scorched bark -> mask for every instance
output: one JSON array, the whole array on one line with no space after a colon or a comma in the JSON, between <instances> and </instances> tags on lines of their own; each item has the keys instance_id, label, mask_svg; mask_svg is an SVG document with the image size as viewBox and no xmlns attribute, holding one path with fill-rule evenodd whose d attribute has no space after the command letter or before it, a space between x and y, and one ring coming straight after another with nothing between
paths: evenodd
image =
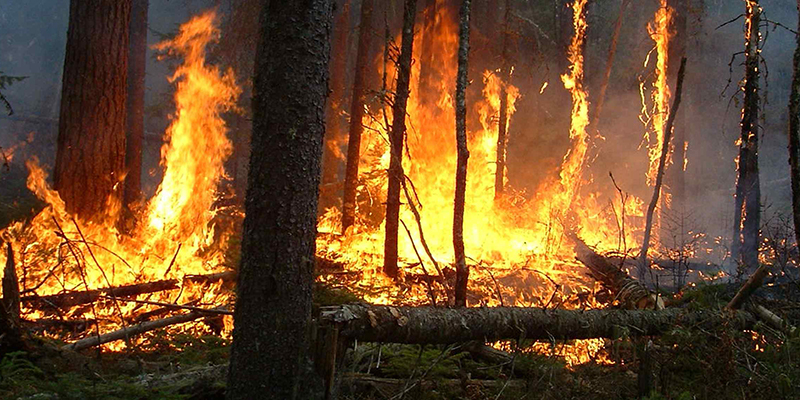
<instances>
[{"instance_id":1,"label":"scorched bark","mask_svg":"<svg viewBox=\"0 0 800 400\"><path fill-rule=\"evenodd\" d=\"M129 207L141 199L141 193L142 144L144 136L144 107L147 40L147 21L149 0L133 0L131 14L128 80L126 155L125 159L126 171L124 194L124 204Z\"/></svg>"},{"instance_id":2,"label":"scorched bark","mask_svg":"<svg viewBox=\"0 0 800 400\"><path fill-rule=\"evenodd\" d=\"M471 0L463 0L460 11L459 45L458 54L458 71L456 81L456 130L457 154L456 183L454 201L454 212L453 237L456 268L455 305L461 307L466 307L466 299L469 270L466 261L463 235L466 183L469 153L467 140L466 123L466 90L468 83L469 27L470 29L470 10Z\"/></svg>"},{"instance_id":3,"label":"scorched bark","mask_svg":"<svg viewBox=\"0 0 800 400\"><path fill-rule=\"evenodd\" d=\"M328 86L328 66L332 17L332 0L265 1L261 19L261 35L255 62L252 145L243 231L242 260L239 272L230 370L227 391L228 399L318 399L323 393L323 380L313 373L309 355L309 337L316 229L317 198L321 172L321 161L325 121L324 115Z\"/></svg>"}]
</instances>

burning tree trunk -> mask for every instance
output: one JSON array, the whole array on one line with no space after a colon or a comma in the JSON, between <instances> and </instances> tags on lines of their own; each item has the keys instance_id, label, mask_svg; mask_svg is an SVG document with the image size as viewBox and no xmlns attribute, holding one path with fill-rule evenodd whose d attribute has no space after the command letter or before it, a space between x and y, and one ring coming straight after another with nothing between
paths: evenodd
<instances>
[{"instance_id":1,"label":"burning tree trunk","mask_svg":"<svg viewBox=\"0 0 800 400\"><path fill-rule=\"evenodd\" d=\"M131 0L110 1L104 0L71 0L69 25L63 75L59 128L54 176L54 187L65 202L67 211L85 219L96 219L107 210L106 200L116 201L121 199L121 190L116 190L116 185L123 179L125 167L125 136L127 83Z\"/></svg>"},{"instance_id":2,"label":"burning tree trunk","mask_svg":"<svg viewBox=\"0 0 800 400\"><path fill-rule=\"evenodd\" d=\"M758 268L758 242L760 223L760 188L758 164L758 124L759 106L758 83L760 75L758 69L760 60L759 47L759 29L761 10L757 0L746 0L746 31L745 66L744 103L741 122L741 132L735 198L733 243L731 247L731 257L736 262L740 262L746 273L749 269Z\"/></svg>"},{"instance_id":3,"label":"burning tree trunk","mask_svg":"<svg viewBox=\"0 0 800 400\"><path fill-rule=\"evenodd\" d=\"M794 68L789 105L789 155L792 197L792 205L796 244L800 247L800 34L797 37L797 46L794 54L793 63ZM798 0L797 8L800 17L800 0ZM798 29L800 29L800 19L798 22Z\"/></svg>"},{"instance_id":4,"label":"burning tree trunk","mask_svg":"<svg viewBox=\"0 0 800 400\"><path fill-rule=\"evenodd\" d=\"M2 279L3 297L0 303L0 360L6 353L25 349L26 345L23 339L19 323L20 304L18 283L15 270L14 255L10 242L7 246L7 257L4 272Z\"/></svg>"},{"instance_id":5,"label":"burning tree trunk","mask_svg":"<svg viewBox=\"0 0 800 400\"><path fill-rule=\"evenodd\" d=\"M468 82L468 69L470 14L471 0L463 0L460 11L459 45L458 54L458 69L456 81L456 126L457 158L456 181L454 204L454 216L453 235L456 269L455 306L466 307L466 299L469 270L466 262L463 235L466 183L469 153L467 141L466 122L466 89Z\"/></svg>"},{"instance_id":6,"label":"burning tree trunk","mask_svg":"<svg viewBox=\"0 0 800 400\"><path fill-rule=\"evenodd\" d=\"M680 103L686 60L684 57L681 61L676 88L676 93L664 130L663 142L661 146L661 151L653 194L646 213L646 222L642 247L640 254L639 266L640 270L640 277L644 277L644 271L649 267L647 256L649 248L654 212L659 200L667 158L669 153L669 147L674 123Z\"/></svg>"},{"instance_id":7,"label":"burning tree trunk","mask_svg":"<svg viewBox=\"0 0 800 400\"><path fill-rule=\"evenodd\" d=\"M272 1L266 3L261 15L262 27L256 62L253 105L254 121L251 162L243 232L242 261L239 272L231 362L227 393L229 399L272 399L319 398L322 391L322 379L310 375L308 324L310 320L316 229L317 196L321 173L320 163L324 130L324 112L327 93L332 4L330 0Z\"/></svg>"},{"instance_id":8,"label":"burning tree trunk","mask_svg":"<svg viewBox=\"0 0 800 400\"><path fill-rule=\"evenodd\" d=\"M508 95L507 88L510 83L511 73L510 51L511 41L510 32L511 0L506 0L505 5L505 13L503 27L503 39L502 64L500 72L502 81L500 95L500 102L497 145L496 152L495 191L495 199L497 199L503 194L504 190L506 171L506 159L508 136Z\"/></svg>"},{"instance_id":9,"label":"burning tree trunk","mask_svg":"<svg viewBox=\"0 0 800 400\"><path fill-rule=\"evenodd\" d=\"M667 208L682 213L685 195L685 178L684 163L686 158L687 132L685 119L680 114L676 119L674 125L674 150L672 154L672 166L666 170L665 185L669 187L671 201L664 203ZM668 52L669 65L667 70L670 75L679 70L680 60L686 56L687 38L687 32L688 0L667 0L668 7L672 10L671 23L668 28L671 35ZM676 232L684 235L687 232ZM662 224L663 229L666 224Z\"/></svg>"},{"instance_id":10,"label":"burning tree trunk","mask_svg":"<svg viewBox=\"0 0 800 400\"><path fill-rule=\"evenodd\" d=\"M402 154L406 131L405 117L407 101L408 101L416 10L416 0L405 0L401 49L398 61L398 69L394 100L392 111L392 129L389 136L390 146L390 163L388 173L388 186L386 206L384 272L389 276L395 279L398 275L398 238L401 182L405 179L402 164Z\"/></svg>"},{"instance_id":11,"label":"burning tree trunk","mask_svg":"<svg viewBox=\"0 0 800 400\"><path fill-rule=\"evenodd\" d=\"M350 112L350 123L342 211L342 233L355 223L356 198L358 183L358 175L360 156L360 146L363 129L362 121L367 94L368 70L370 59L370 50L372 38L372 14L374 0L362 0L360 22L358 48L356 59L356 66Z\"/></svg>"},{"instance_id":12,"label":"burning tree trunk","mask_svg":"<svg viewBox=\"0 0 800 400\"><path fill-rule=\"evenodd\" d=\"M689 311L682 309L650 310L621 310L607 309L577 310L499 307L495 308L445 308L345 305L322 310L321 322L339 324L341 336L363 342L422 344L446 344L473 341L487 342L506 339L549 340L601 338L612 338L619 335L620 328L627 328L630 336L650 336L669 331L677 326L711 328L725 325L734 329L749 329L755 324L755 317L750 313L739 311Z\"/></svg>"},{"instance_id":13,"label":"burning tree trunk","mask_svg":"<svg viewBox=\"0 0 800 400\"><path fill-rule=\"evenodd\" d=\"M127 119L126 124L127 128L125 161L126 171L124 194L124 204L129 207L141 199L142 143L144 135L144 112L145 78L147 43L147 21L149 0L133 0L131 12L130 33L130 42L128 76Z\"/></svg>"},{"instance_id":14,"label":"burning tree trunk","mask_svg":"<svg viewBox=\"0 0 800 400\"><path fill-rule=\"evenodd\" d=\"M338 172L340 164L339 157L339 146L342 139L341 125L341 114L346 100L345 91L345 84L347 73L348 41L350 6L350 0L344 0L338 10L338 14L334 21L334 39L332 47L332 53L330 73L330 87L331 93L328 100L328 106L326 112L326 125L325 144L323 152L322 170L322 186L331 185L338 181ZM320 199L320 207L324 208L333 204L333 192L324 190Z\"/></svg>"}]
</instances>

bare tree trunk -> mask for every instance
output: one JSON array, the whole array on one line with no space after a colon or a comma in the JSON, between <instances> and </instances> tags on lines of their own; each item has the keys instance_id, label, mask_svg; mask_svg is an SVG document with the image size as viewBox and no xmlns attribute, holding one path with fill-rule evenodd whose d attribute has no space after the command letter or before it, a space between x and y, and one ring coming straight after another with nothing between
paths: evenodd
<instances>
[{"instance_id":1,"label":"bare tree trunk","mask_svg":"<svg viewBox=\"0 0 800 400\"><path fill-rule=\"evenodd\" d=\"M404 175L402 164L402 154L406 131L405 117L407 101L408 101L416 10L416 0L405 0L401 49L398 65L397 81L393 106L393 113L392 130L389 137L390 143L390 163L388 173L388 183L385 230L385 246L384 273L393 278L398 278L398 240L400 197L400 192Z\"/></svg>"},{"instance_id":2,"label":"bare tree trunk","mask_svg":"<svg viewBox=\"0 0 800 400\"><path fill-rule=\"evenodd\" d=\"M131 0L110 1L106 0L70 0L70 16L63 75L59 128L54 176L54 186L66 204L67 211L84 219L98 219L105 213L107 200L118 201L122 199L122 190L116 188L124 177L126 144L125 129Z\"/></svg>"},{"instance_id":3,"label":"bare tree trunk","mask_svg":"<svg viewBox=\"0 0 800 400\"><path fill-rule=\"evenodd\" d=\"M622 0L621 3L619 13L615 25L611 43L609 49L606 65L606 69L603 78L603 80L598 93L597 100L590 123L591 126L597 130L607 90L611 75L619 37L620 36L623 19L625 11L631 0Z\"/></svg>"},{"instance_id":4,"label":"bare tree trunk","mask_svg":"<svg viewBox=\"0 0 800 400\"><path fill-rule=\"evenodd\" d=\"M366 101L368 78L368 69L370 61L370 50L372 38L372 16L374 0L362 0L360 22L358 47L356 61L356 65L350 113L350 124L345 176L342 213L342 233L346 232L349 227L355 223L356 198L358 181L358 173L360 157L360 146L363 129L362 121L364 114L364 106Z\"/></svg>"},{"instance_id":5,"label":"bare tree trunk","mask_svg":"<svg viewBox=\"0 0 800 400\"><path fill-rule=\"evenodd\" d=\"M318 188L321 177L321 160L325 121L324 116L328 85L332 0L266 1L261 18L262 27L255 65L252 146L242 245L242 259L238 279L230 369L227 391L227 399L318 399L324 392L322 378L311 372L309 325L311 318Z\"/></svg>"},{"instance_id":6,"label":"bare tree trunk","mask_svg":"<svg viewBox=\"0 0 800 400\"><path fill-rule=\"evenodd\" d=\"M347 99L345 93L345 83L347 74L348 42L348 35L350 28L350 0L343 0L338 8L337 14L334 20L334 37L331 54L332 53L330 73L330 94L326 111L326 130L325 145L323 149L322 172L322 186L331 185L339 180L338 172L340 167L339 148L343 136L342 131L341 115ZM321 191L320 208L324 209L335 204L335 191Z\"/></svg>"},{"instance_id":7,"label":"bare tree trunk","mask_svg":"<svg viewBox=\"0 0 800 400\"><path fill-rule=\"evenodd\" d=\"M687 126L685 122L685 113L676 117L674 128L674 150L672 154L672 164L668 169L664 184L669 187L669 191L672 200L666 205L669 209L682 213L685 200L685 179L684 162L686 158ZM669 42L668 56L669 62L668 73L672 74L679 69L680 60L686 56L687 39L687 28L688 0L668 0L668 5L672 10L671 24L668 28L673 35ZM661 224L663 228L667 224ZM682 234L687 232L677 232Z\"/></svg>"},{"instance_id":8,"label":"bare tree trunk","mask_svg":"<svg viewBox=\"0 0 800 400\"><path fill-rule=\"evenodd\" d=\"M510 32L511 0L506 0L505 5L505 13L503 27L503 41L502 64L500 73L502 81L500 95L500 102L497 145L496 152L495 195L495 200L502 196L504 191L506 172L506 162L508 135L508 98L507 87L510 83L511 73L510 49L511 43Z\"/></svg>"},{"instance_id":9,"label":"bare tree trunk","mask_svg":"<svg viewBox=\"0 0 800 400\"><path fill-rule=\"evenodd\" d=\"M758 135L759 100L758 89L760 74L758 70L760 59L758 48L761 10L757 0L748 0L746 15L746 32L744 102L741 123L741 138L738 167L739 171L736 183L734 233L732 248L732 258L743 266L743 274L758 267L758 252L760 221L760 188L758 164Z\"/></svg>"},{"instance_id":10,"label":"bare tree trunk","mask_svg":"<svg viewBox=\"0 0 800 400\"><path fill-rule=\"evenodd\" d=\"M457 162L454 207L453 237L456 268L455 305L459 307L466 307L466 298L469 273L469 268L466 263L463 233L466 184L469 153L467 140L466 123L466 90L468 83L468 67L471 0L462 0L460 12L459 44L458 55L458 69L456 81L456 124Z\"/></svg>"},{"instance_id":11,"label":"bare tree trunk","mask_svg":"<svg viewBox=\"0 0 800 400\"><path fill-rule=\"evenodd\" d=\"M794 69L789 104L789 155L792 196L792 205L796 244L800 247L800 34L797 37L797 46L794 53L793 64ZM800 0L797 1L798 14L800 17ZM798 22L798 29L800 29L800 19Z\"/></svg>"},{"instance_id":12,"label":"bare tree trunk","mask_svg":"<svg viewBox=\"0 0 800 400\"><path fill-rule=\"evenodd\" d=\"M676 92L665 127L663 141L661 147L661 151L654 189L653 195L648 207L646 214L646 222L643 242L640 254L639 266L640 270L640 277L644 277L643 273L649 265L647 257L652 227L653 217L654 212L659 200L667 157L669 153L669 147L672 134L673 126L678 109L680 105L685 68L686 60L684 57L681 62L677 80Z\"/></svg>"},{"instance_id":13,"label":"bare tree trunk","mask_svg":"<svg viewBox=\"0 0 800 400\"><path fill-rule=\"evenodd\" d=\"M124 204L129 208L141 200L141 194L142 144L144 135L144 111L145 79L147 44L147 29L149 0L133 0L131 11L130 34L130 47L128 73L127 122L125 165L126 171L124 194Z\"/></svg>"}]
</instances>

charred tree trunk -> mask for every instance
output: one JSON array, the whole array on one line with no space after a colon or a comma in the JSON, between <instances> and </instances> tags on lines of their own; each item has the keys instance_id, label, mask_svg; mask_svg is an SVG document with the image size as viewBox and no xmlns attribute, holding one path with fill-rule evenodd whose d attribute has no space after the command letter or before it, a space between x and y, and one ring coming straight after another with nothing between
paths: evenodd
<instances>
[{"instance_id":1,"label":"charred tree trunk","mask_svg":"<svg viewBox=\"0 0 800 400\"><path fill-rule=\"evenodd\" d=\"M760 74L758 70L760 59L758 46L761 10L757 0L748 0L746 15L746 33L744 103L741 122L741 134L739 151L738 174L735 195L734 235L731 250L733 260L740 263L743 268L742 272L747 273L758 267L758 252L760 220L760 188L758 162L758 154L759 82Z\"/></svg>"},{"instance_id":2,"label":"charred tree trunk","mask_svg":"<svg viewBox=\"0 0 800 400\"><path fill-rule=\"evenodd\" d=\"M500 307L494 308L454 308L402 307L359 305L345 305L322 310L321 322L340 324L340 336L365 342L420 344L446 344L473 341L489 342L506 339L547 340L602 338L613 338L626 328L631 336L650 336L673 330L676 326L710 328L725 325L735 329L749 329L755 324L755 318L752 314L741 311L690 311L683 309L649 310L626 310L604 309L578 310Z\"/></svg>"},{"instance_id":3,"label":"charred tree trunk","mask_svg":"<svg viewBox=\"0 0 800 400\"><path fill-rule=\"evenodd\" d=\"M345 83L347 74L348 40L350 8L350 0L344 0L340 7L334 21L334 38L331 51L330 84L330 95L328 99L328 106L326 112L326 133L322 164L322 185L332 185L340 179L338 173L341 162L338 155L340 152L339 147L342 140L342 127L341 118L343 107L347 99L345 93ZM333 205L336 192L328 190L321 191L320 208L324 209Z\"/></svg>"},{"instance_id":4,"label":"charred tree trunk","mask_svg":"<svg viewBox=\"0 0 800 400\"><path fill-rule=\"evenodd\" d=\"M686 158L687 128L683 114L676 117L674 125L674 150L672 154L672 164L668 169L665 178L665 185L669 187L669 191L671 195L671 201L665 204L669 210L675 210L682 214L685 200L685 179L684 162ZM668 29L672 36L669 42L668 56L669 62L667 69L670 75L679 70L680 60L686 56L687 38L687 26L688 0L668 0L668 5L673 11L670 25ZM676 232L684 235L687 232Z\"/></svg>"},{"instance_id":5,"label":"charred tree trunk","mask_svg":"<svg viewBox=\"0 0 800 400\"><path fill-rule=\"evenodd\" d=\"M507 87L510 83L511 73L510 49L511 43L510 31L511 1L506 0L505 5L505 13L503 25L503 39L502 64L500 72L502 82L501 86L498 131L498 136L496 154L495 191L495 200L501 197L504 191L506 171L506 160L508 136L507 130L509 125L508 110L508 98Z\"/></svg>"},{"instance_id":6,"label":"charred tree trunk","mask_svg":"<svg viewBox=\"0 0 800 400\"><path fill-rule=\"evenodd\" d=\"M796 244L800 247L800 34L797 37L797 46L794 54L793 63L794 70L789 103L789 159L791 175L792 205ZM800 17L800 0L797 1L798 14ZM800 29L800 20L798 23L798 29Z\"/></svg>"},{"instance_id":7,"label":"charred tree trunk","mask_svg":"<svg viewBox=\"0 0 800 400\"><path fill-rule=\"evenodd\" d=\"M106 200L120 201L123 193L115 188L125 175L126 121L126 107L131 0L70 0L70 15L63 75L59 128L54 176L54 186L66 204L67 211L85 219L98 219L106 210Z\"/></svg>"},{"instance_id":8,"label":"charred tree trunk","mask_svg":"<svg viewBox=\"0 0 800 400\"><path fill-rule=\"evenodd\" d=\"M19 290L15 267L13 250L10 243L7 243L7 258L2 279L3 298L0 302L0 360L6 354L10 352L22 350L26 349L26 344L23 338L20 326L20 303Z\"/></svg>"},{"instance_id":9,"label":"charred tree trunk","mask_svg":"<svg viewBox=\"0 0 800 400\"><path fill-rule=\"evenodd\" d=\"M456 124L457 162L454 207L453 239L456 268L455 305L459 307L466 307L466 299L469 269L466 263L463 233L466 184L469 153L467 140L466 123L466 90L468 83L468 65L469 47L470 13L471 0L463 0L460 11L459 45L458 54L458 69L456 81Z\"/></svg>"},{"instance_id":10,"label":"charred tree trunk","mask_svg":"<svg viewBox=\"0 0 800 400\"><path fill-rule=\"evenodd\" d=\"M362 121L364 114L364 107L366 102L368 79L368 69L370 61L370 51L372 39L372 16L374 0L362 0L360 22L358 47L356 59L356 68L354 80L350 113L350 122L345 177L343 199L342 232L345 233L349 227L353 225L355 221L356 201L360 155L360 146L363 129Z\"/></svg>"},{"instance_id":11,"label":"charred tree trunk","mask_svg":"<svg viewBox=\"0 0 800 400\"><path fill-rule=\"evenodd\" d=\"M131 9L130 40L128 75L127 122L125 163L126 171L124 194L124 203L126 207L130 208L141 199L142 144L144 135L144 107L147 40L147 28L149 0L133 0Z\"/></svg>"},{"instance_id":12,"label":"charred tree trunk","mask_svg":"<svg viewBox=\"0 0 800 400\"><path fill-rule=\"evenodd\" d=\"M397 82L392 110L393 117L392 128L389 138L390 144L390 163L388 171L388 186L386 208L384 273L393 278L398 278L398 233L399 225L400 193L404 176L402 161L403 144L405 139L406 129L405 117L407 101L408 101L416 10L416 0L405 0L401 49L398 64Z\"/></svg>"},{"instance_id":13,"label":"charred tree trunk","mask_svg":"<svg viewBox=\"0 0 800 400\"><path fill-rule=\"evenodd\" d=\"M639 266L640 270L640 278L644 278L644 271L650 266L647 258L652 227L654 211L658 203L661 191L666 162L669 152L670 141L672 134L674 123L681 100L682 89L686 62L684 57L681 62L677 80L676 91L672 106L669 110L669 115L665 126L663 139L653 194L646 213L646 222L643 242L640 254Z\"/></svg>"},{"instance_id":14,"label":"charred tree trunk","mask_svg":"<svg viewBox=\"0 0 800 400\"><path fill-rule=\"evenodd\" d=\"M321 169L325 103L328 87L328 66L333 3L329 0L271 1L265 3L261 19L261 36L256 57L253 106L254 115L251 160L243 233L242 260L239 272L230 370L227 393L228 399L319 399L323 392L322 379L310 372L312 364L309 358L309 331L315 248L317 200Z\"/></svg>"}]
</instances>

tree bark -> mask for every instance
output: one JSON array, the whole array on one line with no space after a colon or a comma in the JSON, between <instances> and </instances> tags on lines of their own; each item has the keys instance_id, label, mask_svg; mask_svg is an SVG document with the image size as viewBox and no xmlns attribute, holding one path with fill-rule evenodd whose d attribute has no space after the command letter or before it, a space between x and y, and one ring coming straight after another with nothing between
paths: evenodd
<instances>
[{"instance_id":1,"label":"tree bark","mask_svg":"<svg viewBox=\"0 0 800 400\"><path fill-rule=\"evenodd\" d=\"M6 243L7 247L6 257L6 263L2 279L2 287L3 291L2 304L13 323L18 323L20 316L20 296L19 285L17 276L13 249L10 243Z\"/></svg>"},{"instance_id":2,"label":"tree bark","mask_svg":"<svg viewBox=\"0 0 800 400\"><path fill-rule=\"evenodd\" d=\"M324 392L322 379L311 372L309 326L311 315L318 187L321 177L321 160L325 121L324 115L328 84L328 68L333 3L329 0L305 0L301 1L267 1L261 15L261 36L256 56L253 107L253 129L249 181L245 205L246 215L243 229L242 260L239 272L230 369L227 390L227 399L319 399Z\"/></svg>"},{"instance_id":3,"label":"tree bark","mask_svg":"<svg viewBox=\"0 0 800 400\"><path fill-rule=\"evenodd\" d=\"M504 191L506 172L506 160L508 136L507 130L509 125L508 110L508 96L507 87L510 83L511 73L510 49L511 43L510 31L511 1L506 0L505 5L505 13L503 27L503 39L502 64L500 72L502 81L500 95L500 103L498 129L498 135L496 152L495 193L495 200L501 197Z\"/></svg>"},{"instance_id":4,"label":"tree bark","mask_svg":"<svg viewBox=\"0 0 800 400\"><path fill-rule=\"evenodd\" d=\"M794 69L789 104L789 157L791 181L793 218L796 243L800 247L800 34L797 37L797 44L793 59L793 65ZM797 3L798 14L800 17L800 0ZM798 22L798 29L800 29L800 19Z\"/></svg>"},{"instance_id":5,"label":"tree bark","mask_svg":"<svg viewBox=\"0 0 800 400\"><path fill-rule=\"evenodd\" d=\"M59 128L54 176L54 187L65 202L67 211L84 219L99 219L107 209L106 200L121 201L122 190L117 190L117 184L124 178L126 140L125 136L130 14L131 10L131 0L71 0L68 32L63 75Z\"/></svg>"},{"instance_id":6,"label":"tree bark","mask_svg":"<svg viewBox=\"0 0 800 400\"><path fill-rule=\"evenodd\" d=\"M350 113L350 121L342 211L342 232L345 233L349 227L353 225L355 221L356 201L360 155L360 146L363 129L362 123L367 94L368 78L368 71L370 60L370 51L372 40L372 16L374 0L362 0L359 33L359 37Z\"/></svg>"},{"instance_id":7,"label":"tree bark","mask_svg":"<svg viewBox=\"0 0 800 400\"><path fill-rule=\"evenodd\" d=\"M144 111L145 79L147 44L147 28L149 0L132 0L130 31L130 41L128 75L128 84L126 132L126 144L125 163L126 171L123 201L126 206L130 208L141 199L142 144L144 136Z\"/></svg>"},{"instance_id":8,"label":"tree bark","mask_svg":"<svg viewBox=\"0 0 800 400\"><path fill-rule=\"evenodd\" d=\"M757 0L748 0L746 14L746 32L744 101L741 123L741 135L739 151L738 174L735 195L734 241L731 247L732 259L742 264L742 273L747 273L758 266L758 252L760 221L760 188L758 164L758 154L759 82L760 74L758 69L760 60L758 48L761 10Z\"/></svg>"},{"instance_id":9,"label":"tree bark","mask_svg":"<svg viewBox=\"0 0 800 400\"><path fill-rule=\"evenodd\" d=\"M649 267L647 256L648 252L654 212L659 200L659 196L661 191L666 162L669 152L670 141L674 123L681 100L683 82L686 62L686 58L682 58L677 80L676 91L672 106L669 111L669 115L665 126L660 158L652 197L646 213L646 222L639 263L640 269L640 277L644 276L642 272Z\"/></svg>"},{"instance_id":10,"label":"tree bark","mask_svg":"<svg viewBox=\"0 0 800 400\"><path fill-rule=\"evenodd\" d=\"M607 309L575 310L501 307L495 308L458 308L400 307L353 304L322 309L321 323L339 324L341 336L361 342L420 344L450 344L477 340L485 342L509 339L548 340L563 340L618 337L625 331L631 336L649 336L661 334L678 326L708 328L727 326L737 329L749 329L755 324L755 316L743 311L690 311L683 309L649 310L627 310Z\"/></svg>"},{"instance_id":11,"label":"tree bark","mask_svg":"<svg viewBox=\"0 0 800 400\"><path fill-rule=\"evenodd\" d=\"M350 28L350 0L344 0L338 8L334 23L334 38L331 52L330 83L330 94L326 111L326 123L325 144L323 152L322 170L322 185L332 185L340 179L338 173L341 162L338 155L340 143L342 139L342 112L347 99L345 93L345 83L347 74L348 42L348 35ZM320 206L322 210L333 205L336 192L331 191L325 192L321 190Z\"/></svg>"},{"instance_id":12,"label":"tree bark","mask_svg":"<svg viewBox=\"0 0 800 400\"><path fill-rule=\"evenodd\" d=\"M391 132L389 136L390 146L390 163L388 173L388 183L385 228L385 246L384 271L390 278L398 278L398 233L399 225L400 193L404 176L402 160L403 145L406 133L406 124L405 117L409 91L416 10L416 0L405 0L404 7L403 27L401 43L401 50L398 62L397 82L392 110L393 118Z\"/></svg>"},{"instance_id":13,"label":"tree bark","mask_svg":"<svg viewBox=\"0 0 800 400\"><path fill-rule=\"evenodd\" d=\"M665 178L665 184L669 189L671 196L671 201L665 204L668 210L676 210L682 214L685 200L685 178L684 163L686 156L687 130L685 120L685 113L676 117L673 130L674 140L674 150L672 154L672 164L667 170ZM672 10L671 24L667 27L672 35L669 41L668 57L669 63L667 70L670 75L679 70L680 60L687 55L687 19L689 11L688 0L668 0L667 4ZM682 235L687 232L677 232ZM663 229L666 224L662 224Z\"/></svg>"},{"instance_id":14,"label":"tree bark","mask_svg":"<svg viewBox=\"0 0 800 400\"><path fill-rule=\"evenodd\" d=\"M468 83L468 67L471 0L462 0L460 11L459 46L458 53L458 68L456 82L456 131L457 153L456 183L455 187L454 206L453 238L456 269L455 305L459 307L467 307L466 298L469 273L469 268L466 263L463 232L467 171L469 155L466 126L466 90Z\"/></svg>"}]
</instances>

